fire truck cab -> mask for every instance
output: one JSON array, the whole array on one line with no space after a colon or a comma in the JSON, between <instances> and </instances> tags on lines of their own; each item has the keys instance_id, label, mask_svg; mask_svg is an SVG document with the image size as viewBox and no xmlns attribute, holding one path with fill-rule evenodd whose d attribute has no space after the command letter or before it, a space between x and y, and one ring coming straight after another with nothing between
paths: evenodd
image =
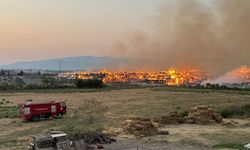
<instances>
[{"instance_id":1,"label":"fire truck cab","mask_svg":"<svg viewBox=\"0 0 250 150\"><path fill-rule=\"evenodd\" d=\"M27 103L19 104L18 106L19 118L20 118L26 121L31 121L35 122L38 121L43 118L48 118L52 117L58 119L62 119L64 115L65 113L66 115L66 106L65 102L56 102L52 101L47 103L34 103L30 101L25 102Z\"/></svg>"}]
</instances>

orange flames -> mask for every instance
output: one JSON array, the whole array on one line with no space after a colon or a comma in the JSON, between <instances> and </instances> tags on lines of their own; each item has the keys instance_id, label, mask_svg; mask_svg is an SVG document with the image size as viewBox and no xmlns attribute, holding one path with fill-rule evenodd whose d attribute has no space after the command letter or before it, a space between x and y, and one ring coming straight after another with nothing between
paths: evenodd
<instances>
[{"instance_id":1,"label":"orange flames","mask_svg":"<svg viewBox=\"0 0 250 150\"><path fill-rule=\"evenodd\" d=\"M217 84L221 85L230 84L250 84L250 67L246 66L242 66L229 72L224 75L217 78L209 78L208 73L201 70L179 70L175 68L171 68L166 71L155 72L137 71L131 72L133 71L127 72L114 72L106 70L101 71L97 72L70 72L64 73L59 75L60 78L75 79L99 79L106 83L121 83L140 84L138 85L145 84L158 85L181 86L204 85L208 83L211 84Z\"/></svg>"},{"instance_id":2,"label":"orange flames","mask_svg":"<svg viewBox=\"0 0 250 150\"><path fill-rule=\"evenodd\" d=\"M170 85L176 85L174 86L181 85L186 85L199 84L203 81L207 79L208 79L208 74L206 72L199 70L192 70L176 71L178 70L174 68L170 68L168 71L168 75L170 76L170 79L166 81L168 82L165 84Z\"/></svg>"},{"instance_id":3,"label":"orange flames","mask_svg":"<svg viewBox=\"0 0 250 150\"><path fill-rule=\"evenodd\" d=\"M203 83L205 84L209 83L214 84L224 85L229 84L249 84L250 82L250 67L246 66L242 66L240 67L235 69L229 72L224 75L214 79L206 81Z\"/></svg>"},{"instance_id":4,"label":"orange flames","mask_svg":"<svg viewBox=\"0 0 250 150\"><path fill-rule=\"evenodd\" d=\"M240 67L240 68L235 70L235 73L236 75L241 77L243 81L250 83L250 67L244 66Z\"/></svg>"},{"instance_id":5,"label":"orange flames","mask_svg":"<svg viewBox=\"0 0 250 150\"><path fill-rule=\"evenodd\" d=\"M208 74L206 72L199 70L194 70L182 71L178 70L175 68L171 68L166 71L156 72L146 72L142 71L126 72L113 72L105 70L98 72L86 72L66 73L62 74L59 76L64 78L81 79L99 79L103 80L104 83L121 83L142 84L157 84L174 86L185 85L195 85L200 84L200 83L208 78Z\"/></svg>"}]
</instances>

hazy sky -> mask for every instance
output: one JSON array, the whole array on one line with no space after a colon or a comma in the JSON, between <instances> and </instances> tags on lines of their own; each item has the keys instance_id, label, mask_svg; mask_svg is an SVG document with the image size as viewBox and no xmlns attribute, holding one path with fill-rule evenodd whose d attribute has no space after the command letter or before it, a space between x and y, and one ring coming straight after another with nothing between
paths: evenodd
<instances>
[{"instance_id":1,"label":"hazy sky","mask_svg":"<svg viewBox=\"0 0 250 150\"><path fill-rule=\"evenodd\" d=\"M0 0L0 63L9 63L24 60L32 60L68 56L91 55L100 56L113 54L112 46L118 39L122 39L128 33L138 29L144 30L145 24L150 24L153 15L163 0Z\"/></svg>"}]
</instances>

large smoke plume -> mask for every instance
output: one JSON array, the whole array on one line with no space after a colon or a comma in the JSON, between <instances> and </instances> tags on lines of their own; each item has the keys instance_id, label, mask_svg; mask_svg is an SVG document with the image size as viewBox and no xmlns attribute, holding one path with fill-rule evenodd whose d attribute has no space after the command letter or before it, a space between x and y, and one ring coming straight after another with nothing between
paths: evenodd
<instances>
[{"instance_id":1,"label":"large smoke plume","mask_svg":"<svg viewBox=\"0 0 250 150\"><path fill-rule=\"evenodd\" d=\"M243 65L250 65L250 0L167 0L159 9L153 20L155 24L151 27L151 31L146 30L136 31L129 39L123 40L127 42L120 42L117 47L120 51L119 55L127 55L138 58L149 58L153 61L144 65L152 64L155 69L163 69L167 67L172 66L187 68L201 68L213 74L217 75L236 67Z\"/></svg>"},{"instance_id":2,"label":"large smoke plume","mask_svg":"<svg viewBox=\"0 0 250 150\"><path fill-rule=\"evenodd\" d=\"M228 84L249 84L250 82L250 67L244 66L242 66L240 67L228 72L225 74L215 79L210 79L206 81L203 82L204 85L206 85L206 83L215 84L223 85Z\"/></svg>"}]
</instances>

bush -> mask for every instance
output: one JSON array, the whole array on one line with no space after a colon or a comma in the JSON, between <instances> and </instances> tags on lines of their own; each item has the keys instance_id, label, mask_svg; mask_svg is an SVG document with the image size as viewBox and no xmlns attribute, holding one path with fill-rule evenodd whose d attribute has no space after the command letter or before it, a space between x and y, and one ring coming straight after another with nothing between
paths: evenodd
<instances>
[{"instance_id":1,"label":"bush","mask_svg":"<svg viewBox=\"0 0 250 150\"><path fill-rule=\"evenodd\" d=\"M190 112L186 111L181 111L179 114L180 117L183 118L189 115L187 114Z\"/></svg>"},{"instance_id":2,"label":"bush","mask_svg":"<svg viewBox=\"0 0 250 150\"><path fill-rule=\"evenodd\" d=\"M77 79L75 82L76 87L79 88L102 88L103 86L103 81L98 79L89 79L85 80L81 79Z\"/></svg>"},{"instance_id":3,"label":"bush","mask_svg":"<svg viewBox=\"0 0 250 150\"><path fill-rule=\"evenodd\" d=\"M18 108L15 106L0 106L0 118L12 118L10 119L15 118L16 118L18 114L17 112Z\"/></svg>"},{"instance_id":4,"label":"bush","mask_svg":"<svg viewBox=\"0 0 250 150\"><path fill-rule=\"evenodd\" d=\"M243 149L244 149L244 144L238 143L226 143L222 144L218 144L213 146L212 148L221 149L225 149L223 148L228 149L240 149L238 150Z\"/></svg>"},{"instance_id":5,"label":"bush","mask_svg":"<svg viewBox=\"0 0 250 150\"><path fill-rule=\"evenodd\" d=\"M89 123L93 123L97 120L102 118L104 114L105 110L106 112L106 107L103 106L102 103L94 99L90 100L84 100L82 104L74 111L73 112L73 117L74 115L75 119L79 119L84 120Z\"/></svg>"},{"instance_id":6,"label":"bush","mask_svg":"<svg viewBox=\"0 0 250 150\"><path fill-rule=\"evenodd\" d=\"M16 78L15 81L16 86L23 87L25 84L26 83L22 80L24 79L18 78Z\"/></svg>"},{"instance_id":7,"label":"bush","mask_svg":"<svg viewBox=\"0 0 250 150\"><path fill-rule=\"evenodd\" d=\"M8 85L6 84L1 84L0 86L0 90L3 91L7 91L8 87Z\"/></svg>"},{"instance_id":8,"label":"bush","mask_svg":"<svg viewBox=\"0 0 250 150\"><path fill-rule=\"evenodd\" d=\"M68 115L64 121L62 128L62 130L68 134L69 135L73 135L77 133L81 133L92 132L101 131L104 127L104 112L105 114L107 108L104 106L103 106L101 102L94 99L90 99L92 100L84 100L80 106L74 110L72 110L70 115Z\"/></svg>"},{"instance_id":9,"label":"bush","mask_svg":"<svg viewBox=\"0 0 250 150\"><path fill-rule=\"evenodd\" d=\"M223 108L220 112L221 116L224 118L242 117L250 117L250 104L245 104L243 105L239 105L241 106L235 105L233 105L229 107Z\"/></svg>"}]
</instances>

